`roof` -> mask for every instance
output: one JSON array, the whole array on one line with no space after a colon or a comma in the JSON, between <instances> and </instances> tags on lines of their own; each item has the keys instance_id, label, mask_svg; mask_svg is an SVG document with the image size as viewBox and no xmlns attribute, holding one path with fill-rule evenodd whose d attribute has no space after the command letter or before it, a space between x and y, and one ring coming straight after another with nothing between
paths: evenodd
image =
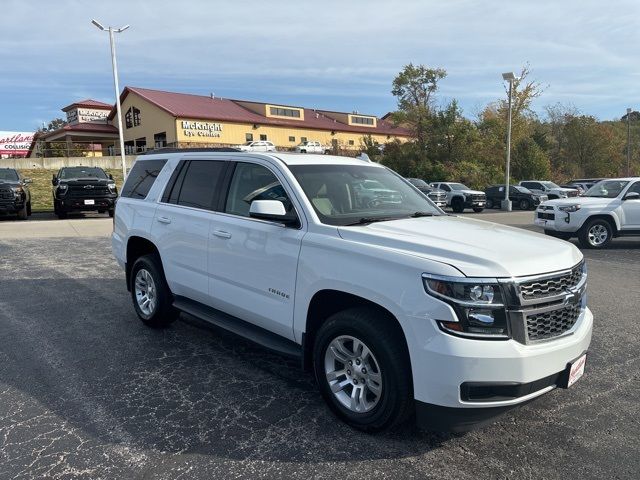
<instances>
[{"instance_id":1,"label":"roof","mask_svg":"<svg viewBox=\"0 0 640 480\"><path fill-rule=\"evenodd\" d=\"M64 113L72 109L81 107L97 109L111 110L113 107L113 105L91 99L86 99L81 101L75 102L61 109Z\"/></svg>"},{"instance_id":2,"label":"roof","mask_svg":"<svg viewBox=\"0 0 640 480\"><path fill-rule=\"evenodd\" d=\"M287 165L360 165L384 168L381 164L351 157L333 155L317 154L304 154L284 152L275 152L269 153L259 152L230 152L226 153L222 152L190 152L187 150L183 153L178 151L167 154L160 151L156 152L142 154L145 161L156 158L166 159L169 157L175 157L195 159L211 159L219 156L231 160L241 157L262 158L275 158L281 161Z\"/></svg>"},{"instance_id":3,"label":"roof","mask_svg":"<svg viewBox=\"0 0 640 480\"><path fill-rule=\"evenodd\" d=\"M125 87L121 97L122 103L131 92L135 94L168 113L176 118L191 118L201 120L209 120L233 122L323 130L369 134L374 134L408 136L411 132L401 127L396 127L390 122L378 119L376 127L367 127L350 125L328 117L314 109L299 107L304 109L304 120L285 119L268 117L254 112L242 106L239 102L267 105L281 105L276 103L253 102L198 95L170 92L132 87ZM115 117L115 109L109 115L110 120Z\"/></svg>"}]
</instances>

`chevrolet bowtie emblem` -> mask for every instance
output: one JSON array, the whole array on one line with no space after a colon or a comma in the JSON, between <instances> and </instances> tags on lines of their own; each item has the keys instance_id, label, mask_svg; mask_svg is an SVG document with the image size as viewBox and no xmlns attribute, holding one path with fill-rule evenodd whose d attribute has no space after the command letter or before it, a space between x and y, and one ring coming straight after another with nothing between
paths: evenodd
<instances>
[{"instance_id":1,"label":"chevrolet bowtie emblem","mask_svg":"<svg viewBox=\"0 0 640 480\"><path fill-rule=\"evenodd\" d=\"M92 189L95 187L92 185L86 185L85 184L84 189Z\"/></svg>"}]
</instances>

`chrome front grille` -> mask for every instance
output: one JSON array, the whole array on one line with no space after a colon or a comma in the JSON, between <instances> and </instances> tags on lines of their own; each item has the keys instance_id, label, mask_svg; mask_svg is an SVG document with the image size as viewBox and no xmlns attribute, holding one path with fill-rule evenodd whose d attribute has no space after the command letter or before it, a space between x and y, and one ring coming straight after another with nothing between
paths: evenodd
<instances>
[{"instance_id":1,"label":"chrome front grille","mask_svg":"<svg viewBox=\"0 0 640 480\"><path fill-rule=\"evenodd\" d=\"M550 274L528 277L516 278L514 282L504 282L508 285L507 291L512 293L507 312L509 317L511 334L514 339L524 344L550 340L570 333L586 307L586 270L583 261L571 269Z\"/></svg>"},{"instance_id":2,"label":"chrome front grille","mask_svg":"<svg viewBox=\"0 0 640 480\"><path fill-rule=\"evenodd\" d=\"M520 294L524 300L543 298L560 294L565 292L570 289L575 288L579 283L583 274L582 263L570 271L560 275L528 281L519 284Z\"/></svg>"},{"instance_id":3,"label":"chrome front grille","mask_svg":"<svg viewBox=\"0 0 640 480\"><path fill-rule=\"evenodd\" d=\"M530 341L534 341L553 338L561 335L573 328L582 310L581 304L570 304L563 308L542 313L534 314L526 317L526 322L527 336Z\"/></svg>"}]
</instances>

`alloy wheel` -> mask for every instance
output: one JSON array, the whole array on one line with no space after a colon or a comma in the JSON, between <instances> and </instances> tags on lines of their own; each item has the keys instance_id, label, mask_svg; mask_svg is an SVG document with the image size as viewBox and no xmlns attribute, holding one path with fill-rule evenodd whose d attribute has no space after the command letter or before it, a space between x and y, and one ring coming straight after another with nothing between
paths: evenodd
<instances>
[{"instance_id":1,"label":"alloy wheel","mask_svg":"<svg viewBox=\"0 0 640 480\"><path fill-rule=\"evenodd\" d=\"M153 314L156 308L157 303L156 288L154 280L151 274L144 268L139 270L136 274L134 287L137 304L141 312L145 315L149 316Z\"/></svg>"},{"instance_id":2,"label":"alloy wheel","mask_svg":"<svg viewBox=\"0 0 640 480\"><path fill-rule=\"evenodd\" d=\"M599 224L592 225L588 232L588 239L590 244L597 247L605 243L609 237L609 233L607 228L603 225L598 223Z\"/></svg>"},{"instance_id":3,"label":"alloy wheel","mask_svg":"<svg viewBox=\"0 0 640 480\"><path fill-rule=\"evenodd\" d=\"M324 362L326 379L333 394L342 406L355 413L363 413L371 411L379 402L382 392L382 373L378 362L373 353L362 341L355 337L347 335L342 335L333 339L326 348Z\"/></svg>"}]
</instances>

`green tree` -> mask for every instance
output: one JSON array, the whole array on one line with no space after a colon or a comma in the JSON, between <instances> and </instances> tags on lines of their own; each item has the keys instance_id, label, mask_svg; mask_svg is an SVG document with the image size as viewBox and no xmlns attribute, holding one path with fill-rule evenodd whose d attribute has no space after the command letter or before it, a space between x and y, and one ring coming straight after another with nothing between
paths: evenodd
<instances>
[{"instance_id":1,"label":"green tree","mask_svg":"<svg viewBox=\"0 0 640 480\"><path fill-rule=\"evenodd\" d=\"M522 138L515 146L512 153L511 162L511 176L516 179L546 179L551 177L551 168L549 158L547 154L533 138Z\"/></svg>"},{"instance_id":2,"label":"green tree","mask_svg":"<svg viewBox=\"0 0 640 480\"><path fill-rule=\"evenodd\" d=\"M441 68L429 68L423 65L414 65L410 62L394 79L392 85L392 94L397 98L398 110L393 116L395 123L402 125L411 130L416 141L423 149L427 147L428 136L431 124L435 94L438 88L438 82L447 76L446 71Z\"/></svg>"}]
</instances>

